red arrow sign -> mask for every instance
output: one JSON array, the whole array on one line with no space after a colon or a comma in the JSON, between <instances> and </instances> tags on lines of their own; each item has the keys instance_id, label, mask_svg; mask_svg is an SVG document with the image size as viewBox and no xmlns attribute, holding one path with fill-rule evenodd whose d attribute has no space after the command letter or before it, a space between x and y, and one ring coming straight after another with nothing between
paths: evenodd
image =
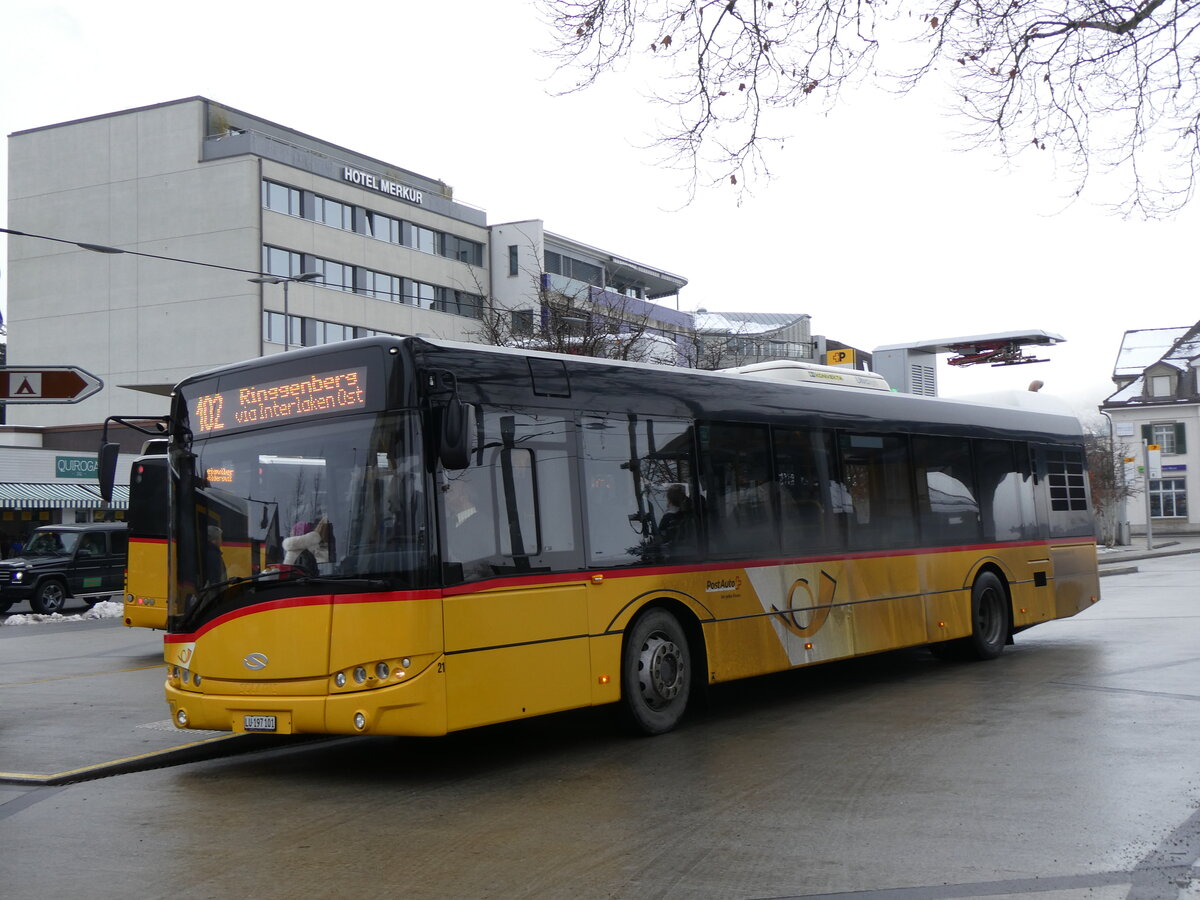
<instances>
[{"instance_id":1,"label":"red arrow sign","mask_svg":"<svg viewBox=\"0 0 1200 900\"><path fill-rule=\"evenodd\" d=\"M0 368L0 400L9 403L73 403L78 402L98 392L103 386L103 382L95 376L77 367L41 367L37 368Z\"/></svg>"}]
</instances>

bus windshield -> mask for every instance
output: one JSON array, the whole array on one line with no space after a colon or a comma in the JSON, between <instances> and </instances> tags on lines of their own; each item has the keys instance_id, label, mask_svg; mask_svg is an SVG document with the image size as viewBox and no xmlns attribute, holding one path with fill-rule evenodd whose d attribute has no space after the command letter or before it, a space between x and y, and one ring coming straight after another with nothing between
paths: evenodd
<instances>
[{"instance_id":1,"label":"bus windshield","mask_svg":"<svg viewBox=\"0 0 1200 900\"><path fill-rule=\"evenodd\" d=\"M172 598L172 615L186 612L179 604L199 592L218 593L221 585L263 575L278 575L275 584L297 575L330 579L386 578L398 588L426 587L431 559L418 416L405 413L346 417L333 429L326 423L287 424L270 430L268 443L260 430L216 435L195 441L180 474L182 495L191 497L178 524L177 584L185 587Z\"/></svg>"}]
</instances>

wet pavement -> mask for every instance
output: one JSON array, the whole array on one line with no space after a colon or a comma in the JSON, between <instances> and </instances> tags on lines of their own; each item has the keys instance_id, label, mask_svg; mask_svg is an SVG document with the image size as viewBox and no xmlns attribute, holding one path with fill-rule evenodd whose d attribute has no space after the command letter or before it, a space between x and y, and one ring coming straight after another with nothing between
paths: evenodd
<instances>
[{"instance_id":1,"label":"wet pavement","mask_svg":"<svg viewBox=\"0 0 1200 900\"><path fill-rule=\"evenodd\" d=\"M922 900L986 897L1019 900L1192 900L1200 895L1200 594L1200 554L1105 562L1104 600L1075 617L1030 628L993 663L942 663L925 650L903 651L722 686L673 733L649 740L621 735L604 710L587 710L430 739L352 737L271 748L60 785L0 783L0 896L7 900L83 895L89 900L340 897L471 898ZM42 644L39 680L66 674L72 653L81 653L80 672L121 679L150 663L154 636L134 636L101 623L76 623L75 639ZM6 752L20 723L11 716L0 680L0 739ZM15 642L0 628L0 676Z\"/></svg>"}]
</instances>

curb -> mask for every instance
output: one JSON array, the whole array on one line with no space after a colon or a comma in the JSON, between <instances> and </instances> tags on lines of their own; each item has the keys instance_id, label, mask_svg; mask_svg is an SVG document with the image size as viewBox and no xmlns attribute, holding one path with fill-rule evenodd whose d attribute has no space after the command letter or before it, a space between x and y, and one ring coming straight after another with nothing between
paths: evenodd
<instances>
[{"instance_id":1,"label":"curb","mask_svg":"<svg viewBox=\"0 0 1200 900\"><path fill-rule=\"evenodd\" d=\"M1129 566L1114 566L1106 570L1102 568L1099 572L1099 576L1102 577L1137 573L1139 570L1138 566L1133 565Z\"/></svg>"},{"instance_id":2,"label":"curb","mask_svg":"<svg viewBox=\"0 0 1200 900\"><path fill-rule=\"evenodd\" d=\"M1105 560L1101 559L1097 562L1102 567L1106 565L1121 564L1126 562L1172 556L1177 556L1200 552L1200 548L1185 548L1181 549L1147 551L1137 552L1121 552L1119 559Z\"/></svg>"},{"instance_id":3,"label":"curb","mask_svg":"<svg viewBox=\"0 0 1200 900\"><path fill-rule=\"evenodd\" d=\"M43 774L0 772L0 784L35 786L58 786L94 780L113 776L262 751L329 739L330 735L299 736L293 739L280 740L279 736L232 734L226 734L174 748L104 762L56 773Z\"/></svg>"}]
</instances>

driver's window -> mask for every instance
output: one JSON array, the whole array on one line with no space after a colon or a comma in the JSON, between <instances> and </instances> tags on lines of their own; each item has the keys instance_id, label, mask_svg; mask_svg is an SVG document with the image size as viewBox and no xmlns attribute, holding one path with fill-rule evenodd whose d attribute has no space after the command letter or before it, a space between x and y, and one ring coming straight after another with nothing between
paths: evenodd
<instances>
[{"instance_id":1,"label":"driver's window","mask_svg":"<svg viewBox=\"0 0 1200 900\"><path fill-rule=\"evenodd\" d=\"M105 555L104 535L99 533L84 534L79 543L77 554L80 557L93 557Z\"/></svg>"}]
</instances>

